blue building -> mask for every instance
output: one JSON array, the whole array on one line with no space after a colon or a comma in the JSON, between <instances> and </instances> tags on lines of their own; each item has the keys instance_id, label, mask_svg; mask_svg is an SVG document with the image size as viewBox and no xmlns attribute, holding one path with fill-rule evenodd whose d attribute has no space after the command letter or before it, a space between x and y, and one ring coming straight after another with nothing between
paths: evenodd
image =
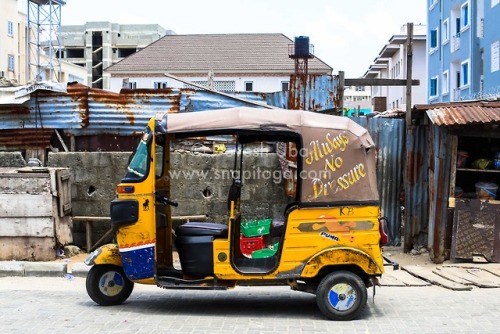
<instances>
[{"instance_id":1,"label":"blue building","mask_svg":"<svg viewBox=\"0 0 500 334\"><path fill-rule=\"evenodd\" d=\"M428 36L427 40L428 56L428 103L434 103L467 100L492 99L500 98L500 0L428 0Z\"/></svg>"}]
</instances>

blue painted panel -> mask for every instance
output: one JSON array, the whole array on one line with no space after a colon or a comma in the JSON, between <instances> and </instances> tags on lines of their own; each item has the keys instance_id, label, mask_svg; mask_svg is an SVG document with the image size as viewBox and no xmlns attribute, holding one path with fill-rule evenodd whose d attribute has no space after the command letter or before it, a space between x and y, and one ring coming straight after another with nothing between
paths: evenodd
<instances>
[{"instance_id":1,"label":"blue painted panel","mask_svg":"<svg viewBox=\"0 0 500 334\"><path fill-rule=\"evenodd\" d=\"M120 254L122 259L123 267L125 273L130 280L138 280L143 279L150 278L154 276L154 244L137 247L120 249Z\"/></svg>"}]
</instances>

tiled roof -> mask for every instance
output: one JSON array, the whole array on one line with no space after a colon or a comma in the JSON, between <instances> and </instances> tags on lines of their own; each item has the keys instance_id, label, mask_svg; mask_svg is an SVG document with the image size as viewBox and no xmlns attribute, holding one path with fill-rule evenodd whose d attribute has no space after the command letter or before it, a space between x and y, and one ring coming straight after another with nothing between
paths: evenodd
<instances>
[{"instance_id":1,"label":"tiled roof","mask_svg":"<svg viewBox=\"0 0 500 334\"><path fill-rule=\"evenodd\" d=\"M107 68L106 71L113 74L122 73L174 73L194 74L201 73L205 74L212 69L216 74L227 73L283 73L290 74L295 72L295 61L288 57L288 46L294 42L283 34L197 34L195 35L167 35L134 54ZM333 68L316 58L309 59L309 74L331 74Z\"/></svg>"},{"instance_id":2,"label":"tiled roof","mask_svg":"<svg viewBox=\"0 0 500 334\"><path fill-rule=\"evenodd\" d=\"M426 111L427 114L432 123L438 126L451 126L473 124L477 124L500 123L500 101L477 101L473 102L455 102L435 104L425 105L415 105L414 109L418 111Z\"/></svg>"}]
</instances>

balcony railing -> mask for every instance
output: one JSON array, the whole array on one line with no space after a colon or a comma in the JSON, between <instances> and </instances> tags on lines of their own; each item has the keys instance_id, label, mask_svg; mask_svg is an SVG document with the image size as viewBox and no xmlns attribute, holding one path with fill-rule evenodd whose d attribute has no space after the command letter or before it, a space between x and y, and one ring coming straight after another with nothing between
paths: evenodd
<instances>
[{"instance_id":1,"label":"balcony railing","mask_svg":"<svg viewBox=\"0 0 500 334\"><path fill-rule=\"evenodd\" d=\"M451 52L454 52L460 49L460 33L458 33L452 37L452 48Z\"/></svg>"}]
</instances>

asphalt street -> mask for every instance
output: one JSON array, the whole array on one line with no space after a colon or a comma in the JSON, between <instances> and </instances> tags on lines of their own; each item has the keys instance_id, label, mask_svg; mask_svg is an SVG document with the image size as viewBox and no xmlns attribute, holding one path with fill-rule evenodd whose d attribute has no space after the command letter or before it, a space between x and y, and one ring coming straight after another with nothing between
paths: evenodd
<instances>
[{"instance_id":1,"label":"asphalt street","mask_svg":"<svg viewBox=\"0 0 500 334\"><path fill-rule=\"evenodd\" d=\"M382 287L377 289L375 303L372 302L372 291L366 308L360 319L348 322L338 322L325 320L318 309L313 295L292 291L286 287L239 287L230 291L195 291L165 290L152 286L136 284L132 295L123 305L108 307L97 306L88 296L85 289L85 277L0 277L0 327L2 333L227 333L413 333L497 333L500 326L500 289L475 288L471 291L454 291L437 286L413 287Z\"/></svg>"}]
</instances>

